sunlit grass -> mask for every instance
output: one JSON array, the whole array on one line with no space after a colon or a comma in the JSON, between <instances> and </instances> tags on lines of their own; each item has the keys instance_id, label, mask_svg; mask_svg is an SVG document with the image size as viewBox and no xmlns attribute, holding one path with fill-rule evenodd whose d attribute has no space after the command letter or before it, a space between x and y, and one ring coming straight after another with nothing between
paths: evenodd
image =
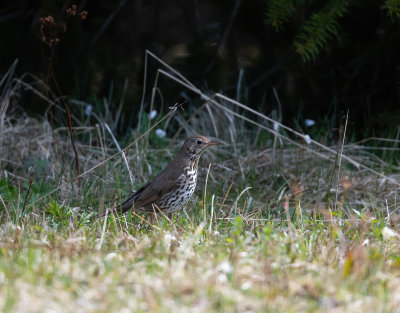
<instances>
[{"instance_id":1,"label":"sunlit grass","mask_svg":"<svg viewBox=\"0 0 400 313\"><path fill-rule=\"evenodd\" d=\"M99 248L103 219L84 224L75 223L83 218L79 213L68 214L64 209L65 223L54 222L55 217L27 217L21 224L4 223L1 230L0 269L0 305L4 312L43 312L47 311L68 312L92 311L101 312L118 311L153 312L269 312L277 311L392 312L396 311L400 303L400 248L398 239L383 240L382 233L383 220L367 218L348 220L335 219L334 221L315 220L310 216L304 214L301 221L282 221L252 220L237 216L230 220L211 220L211 230L201 222L193 225L183 216L170 222L160 216L156 229L131 217L111 218L107 221L104 244Z\"/></svg>"}]
</instances>

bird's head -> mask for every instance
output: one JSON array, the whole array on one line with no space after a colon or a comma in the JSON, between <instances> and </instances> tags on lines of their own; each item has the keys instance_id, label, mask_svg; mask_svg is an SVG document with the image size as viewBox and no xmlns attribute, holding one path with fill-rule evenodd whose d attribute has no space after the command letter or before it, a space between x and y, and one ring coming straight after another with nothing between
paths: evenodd
<instances>
[{"instance_id":1,"label":"bird's head","mask_svg":"<svg viewBox=\"0 0 400 313\"><path fill-rule=\"evenodd\" d=\"M221 142L216 141L200 135L196 135L188 138L185 142L182 148L190 157L192 159L194 159L199 158L203 151L209 146L218 144Z\"/></svg>"}]
</instances>

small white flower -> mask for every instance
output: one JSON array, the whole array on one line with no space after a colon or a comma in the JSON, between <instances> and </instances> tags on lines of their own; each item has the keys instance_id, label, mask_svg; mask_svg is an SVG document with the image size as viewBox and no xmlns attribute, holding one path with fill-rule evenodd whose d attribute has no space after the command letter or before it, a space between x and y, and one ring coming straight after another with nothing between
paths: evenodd
<instances>
[{"instance_id":1,"label":"small white flower","mask_svg":"<svg viewBox=\"0 0 400 313\"><path fill-rule=\"evenodd\" d=\"M314 120L309 119L305 119L304 122L305 122L305 126L308 127L314 126L316 123Z\"/></svg>"},{"instance_id":2,"label":"small white flower","mask_svg":"<svg viewBox=\"0 0 400 313\"><path fill-rule=\"evenodd\" d=\"M7 281L7 279L4 273L2 272L0 272L0 283L8 282Z\"/></svg>"},{"instance_id":3,"label":"small white flower","mask_svg":"<svg viewBox=\"0 0 400 313\"><path fill-rule=\"evenodd\" d=\"M216 282L219 284L223 284L227 283L228 280L225 274L223 273L219 273L216 277Z\"/></svg>"},{"instance_id":4,"label":"small white flower","mask_svg":"<svg viewBox=\"0 0 400 313\"><path fill-rule=\"evenodd\" d=\"M219 263L218 270L221 271L223 273L227 274L231 273L233 269L232 268L231 264L229 262L225 261L220 264Z\"/></svg>"},{"instance_id":5,"label":"small white flower","mask_svg":"<svg viewBox=\"0 0 400 313\"><path fill-rule=\"evenodd\" d=\"M250 289L252 285L251 282L245 282L241 285L241 289L243 290L247 290Z\"/></svg>"},{"instance_id":6,"label":"small white flower","mask_svg":"<svg viewBox=\"0 0 400 313\"><path fill-rule=\"evenodd\" d=\"M361 217L361 212L359 210L353 209L353 212L357 215Z\"/></svg>"},{"instance_id":7,"label":"small white flower","mask_svg":"<svg viewBox=\"0 0 400 313\"><path fill-rule=\"evenodd\" d=\"M165 130L161 129L156 129L156 131L155 131L157 136L160 138L164 138L166 135L166 134Z\"/></svg>"},{"instance_id":8,"label":"small white flower","mask_svg":"<svg viewBox=\"0 0 400 313\"><path fill-rule=\"evenodd\" d=\"M362 244L363 246L367 246L370 242L368 238L364 240Z\"/></svg>"},{"instance_id":9,"label":"small white flower","mask_svg":"<svg viewBox=\"0 0 400 313\"><path fill-rule=\"evenodd\" d=\"M400 238L400 235L396 232L389 228L390 227L385 226L382 230L382 236L384 240L389 240L393 238Z\"/></svg>"},{"instance_id":10,"label":"small white flower","mask_svg":"<svg viewBox=\"0 0 400 313\"><path fill-rule=\"evenodd\" d=\"M311 143L311 139L309 135L304 135L304 137L303 137L306 143L309 144Z\"/></svg>"},{"instance_id":11,"label":"small white flower","mask_svg":"<svg viewBox=\"0 0 400 313\"><path fill-rule=\"evenodd\" d=\"M92 112L93 107L91 106L93 105L88 104L85 108L84 114L87 116L90 116Z\"/></svg>"},{"instance_id":12,"label":"small white flower","mask_svg":"<svg viewBox=\"0 0 400 313\"><path fill-rule=\"evenodd\" d=\"M110 252L112 253L107 254L105 258L106 261L108 261L115 258L117 255L118 254L114 252Z\"/></svg>"},{"instance_id":13,"label":"small white flower","mask_svg":"<svg viewBox=\"0 0 400 313\"><path fill-rule=\"evenodd\" d=\"M148 115L150 120L154 119L157 115L157 111L156 110L152 110L149 114L150 115Z\"/></svg>"},{"instance_id":14,"label":"small white flower","mask_svg":"<svg viewBox=\"0 0 400 313\"><path fill-rule=\"evenodd\" d=\"M243 258L246 258L248 256L248 252L244 251L243 251L239 253L239 256Z\"/></svg>"},{"instance_id":15,"label":"small white flower","mask_svg":"<svg viewBox=\"0 0 400 313\"><path fill-rule=\"evenodd\" d=\"M176 241L176 237L168 233L164 234L164 241L165 245L169 247L170 246L172 241Z\"/></svg>"}]
</instances>

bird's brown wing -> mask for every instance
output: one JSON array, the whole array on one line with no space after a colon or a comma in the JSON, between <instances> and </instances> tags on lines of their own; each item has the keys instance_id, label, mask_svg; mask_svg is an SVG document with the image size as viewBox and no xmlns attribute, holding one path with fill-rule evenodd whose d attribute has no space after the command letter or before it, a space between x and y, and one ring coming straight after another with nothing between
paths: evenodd
<instances>
[{"instance_id":1,"label":"bird's brown wing","mask_svg":"<svg viewBox=\"0 0 400 313\"><path fill-rule=\"evenodd\" d=\"M150 181L139 189L122 203L120 205L118 201L117 207L115 210L116 213L125 213L133 207L137 209L144 210L153 210L151 204L156 203L161 197L175 188L177 188L178 182L178 178L181 172L172 170L170 169L176 167L174 159L170 164ZM98 213L100 218L106 215L106 211Z\"/></svg>"},{"instance_id":2,"label":"bird's brown wing","mask_svg":"<svg viewBox=\"0 0 400 313\"><path fill-rule=\"evenodd\" d=\"M134 200L136 209L153 210L151 204L156 203L160 198L174 189L177 188L178 183L177 180L177 175L174 175L167 171L163 171L158 175L151 181L136 192L137 196Z\"/></svg>"},{"instance_id":3,"label":"bird's brown wing","mask_svg":"<svg viewBox=\"0 0 400 313\"><path fill-rule=\"evenodd\" d=\"M172 166L171 162L166 168L157 175L149 182L143 186L132 195L120 205L117 205L117 213L123 213L129 210L134 206L136 209L145 210L153 210L151 204L156 203L158 199L175 188L177 187L178 181L178 172L172 171L168 169Z\"/></svg>"}]
</instances>

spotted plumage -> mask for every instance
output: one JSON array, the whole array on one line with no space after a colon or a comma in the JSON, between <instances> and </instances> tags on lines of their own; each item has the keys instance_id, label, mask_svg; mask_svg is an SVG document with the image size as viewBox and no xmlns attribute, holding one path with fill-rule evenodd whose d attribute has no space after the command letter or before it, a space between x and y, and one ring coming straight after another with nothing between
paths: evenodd
<instances>
[{"instance_id":1,"label":"spotted plumage","mask_svg":"<svg viewBox=\"0 0 400 313\"><path fill-rule=\"evenodd\" d=\"M201 155L207 147L220 143L199 135L188 137L184 143L179 152L173 160L157 175L150 181L123 202L120 206L118 205L115 211L120 213L124 213L132 208L143 211L154 212L162 211L164 213L171 213L182 208L188 201L195 190L197 179L198 162ZM99 215L104 216L105 212Z\"/></svg>"}]
</instances>

